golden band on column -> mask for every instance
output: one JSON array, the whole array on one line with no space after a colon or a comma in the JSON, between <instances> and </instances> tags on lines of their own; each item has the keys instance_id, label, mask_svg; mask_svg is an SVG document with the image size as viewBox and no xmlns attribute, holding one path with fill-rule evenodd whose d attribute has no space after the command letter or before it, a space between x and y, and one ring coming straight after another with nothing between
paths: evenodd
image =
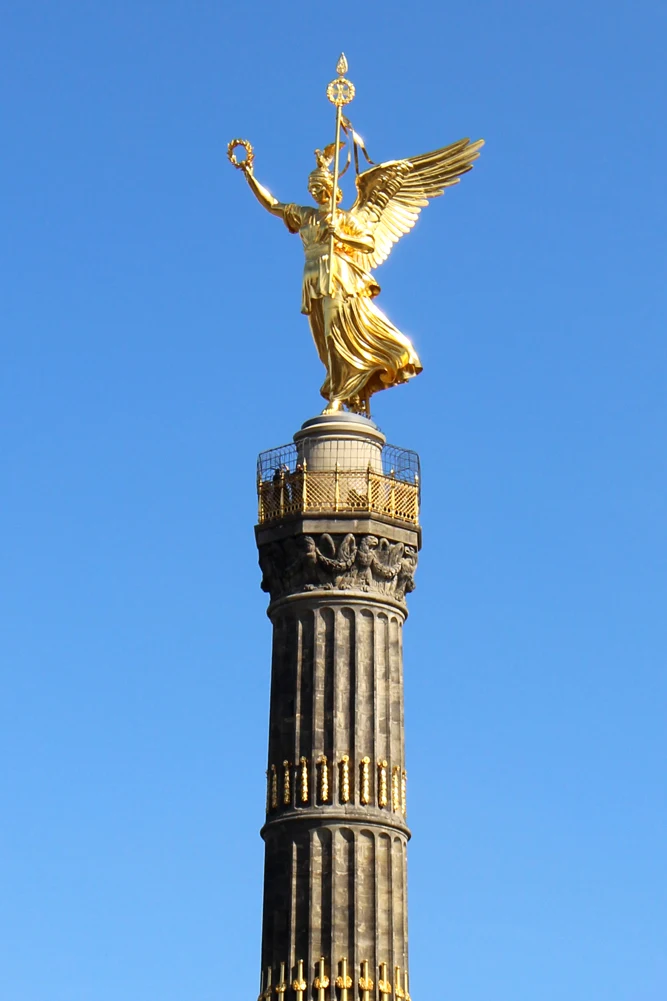
<instances>
[{"instance_id":1,"label":"golden band on column","mask_svg":"<svg viewBox=\"0 0 667 1001\"><path fill-rule=\"evenodd\" d=\"M327 803L329 800L329 783L328 760L326 755L322 754L318 760L318 764L320 769L319 782L320 780L319 794L319 798L322 803Z\"/></svg>"},{"instance_id":2,"label":"golden band on column","mask_svg":"<svg viewBox=\"0 0 667 1001\"><path fill-rule=\"evenodd\" d=\"M322 956L319 961L319 970L318 974L315 978L313 984L318 993L318 997L317 1001L325 1001L325 992L330 983L329 978L325 973L325 960Z\"/></svg>"},{"instance_id":3,"label":"golden band on column","mask_svg":"<svg viewBox=\"0 0 667 1001\"><path fill-rule=\"evenodd\" d=\"M350 799L350 771L349 762L350 760L348 755L343 755L341 760L340 767L341 777L340 798L342 803L347 803Z\"/></svg>"},{"instance_id":4,"label":"golden band on column","mask_svg":"<svg viewBox=\"0 0 667 1001\"><path fill-rule=\"evenodd\" d=\"M378 761L378 781L379 785L378 794L378 802L380 807L386 807L388 803L387 774L387 760L383 759Z\"/></svg>"},{"instance_id":5,"label":"golden band on column","mask_svg":"<svg viewBox=\"0 0 667 1001\"><path fill-rule=\"evenodd\" d=\"M369 975L369 962L365 959L361 964L361 974L358 983L362 996L361 1001L370 1001L369 996L370 992L374 990L374 981Z\"/></svg>"},{"instance_id":6,"label":"golden band on column","mask_svg":"<svg viewBox=\"0 0 667 1001\"><path fill-rule=\"evenodd\" d=\"M395 812L401 812L400 785L400 767L394 766L392 770L392 810Z\"/></svg>"},{"instance_id":7,"label":"golden band on column","mask_svg":"<svg viewBox=\"0 0 667 1001\"><path fill-rule=\"evenodd\" d=\"M380 976L378 980L378 989L381 994L387 995L392 993L392 985L387 976L387 962L383 962L379 964L379 970Z\"/></svg>"},{"instance_id":8,"label":"golden band on column","mask_svg":"<svg viewBox=\"0 0 667 1001\"><path fill-rule=\"evenodd\" d=\"M339 963L340 973L335 982L340 991L340 1001L348 1001L348 990L353 987L353 982L347 971L347 958L342 958Z\"/></svg>"},{"instance_id":9,"label":"golden band on column","mask_svg":"<svg viewBox=\"0 0 667 1001\"><path fill-rule=\"evenodd\" d=\"M290 772L290 762L287 760L283 760L283 805L290 805L291 801L291 788L290 783L291 779Z\"/></svg>"},{"instance_id":10,"label":"golden band on column","mask_svg":"<svg viewBox=\"0 0 667 1001\"><path fill-rule=\"evenodd\" d=\"M280 996L285 993L287 988L287 984L285 981L285 964L283 961L280 965L280 970L279 983L275 987L275 992Z\"/></svg>"},{"instance_id":11,"label":"golden band on column","mask_svg":"<svg viewBox=\"0 0 667 1001\"><path fill-rule=\"evenodd\" d=\"M361 765L361 785L360 802L364 805L368 805L370 802L370 758L366 756L362 758Z\"/></svg>"},{"instance_id":12,"label":"golden band on column","mask_svg":"<svg viewBox=\"0 0 667 1001\"><path fill-rule=\"evenodd\" d=\"M302 756L300 759L300 798L302 803L308 803L309 797L309 787L308 764L307 758Z\"/></svg>"},{"instance_id":13,"label":"golden band on column","mask_svg":"<svg viewBox=\"0 0 667 1001\"><path fill-rule=\"evenodd\" d=\"M303 960L299 960L297 966L297 975L291 986L296 995L296 1001L303 1001L303 994L307 988L307 984L304 978L304 964Z\"/></svg>"}]
</instances>

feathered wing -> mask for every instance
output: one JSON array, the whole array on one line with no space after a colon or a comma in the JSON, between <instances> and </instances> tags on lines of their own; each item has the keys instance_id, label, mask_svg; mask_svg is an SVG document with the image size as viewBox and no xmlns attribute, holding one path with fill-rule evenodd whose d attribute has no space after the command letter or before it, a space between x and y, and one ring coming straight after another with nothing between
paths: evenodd
<instances>
[{"instance_id":1,"label":"feathered wing","mask_svg":"<svg viewBox=\"0 0 667 1001\"><path fill-rule=\"evenodd\" d=\"M422 209L430 199L442 194L446 188L458 183L462 175L472 169L484 141L471 142L467 137L444 148L409 159L390 161L374 166L357 177L357 198L351 212L361 223L372 230L376 247L371 253L356 256L359 263L365 270L371 270L387 259L394 244L412 229Z\"/></svg>"}]
</instances>

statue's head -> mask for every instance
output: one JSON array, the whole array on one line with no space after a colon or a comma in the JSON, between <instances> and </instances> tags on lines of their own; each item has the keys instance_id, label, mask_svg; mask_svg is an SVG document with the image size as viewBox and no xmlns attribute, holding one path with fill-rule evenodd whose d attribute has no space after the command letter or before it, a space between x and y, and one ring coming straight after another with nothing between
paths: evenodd
<instances>
[{"instance_id":1,"label":"statue's head","mask_svg":"<svg viewBox=\"0 0 667 1001\"><path fill-rule=\"evenodd\" d=\"M318 167L309 174L308 189L310 194L320 206L330 202L333 189L333 176L330 169L330 165L333 159L334 145L333 143L322 151L318 149L314 151ZM340 202L342 195L341 189L337 187L336 201Z\"/></svg>"}]
</instances>

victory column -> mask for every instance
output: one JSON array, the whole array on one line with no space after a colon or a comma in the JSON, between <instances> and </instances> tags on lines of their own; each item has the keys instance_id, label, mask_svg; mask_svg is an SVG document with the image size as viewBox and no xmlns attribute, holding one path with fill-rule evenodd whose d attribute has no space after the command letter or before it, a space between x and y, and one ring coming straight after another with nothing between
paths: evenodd
<instances>
[{"instance_id":1,"label":"victory column","mask_svg":"<svg viewBox=\"0 0 667 1001\"><path fill-rule=\"evenodd\" d=\"M320 391L328 403L322 414L305 422L291 444L259 455L257 546L273 631L265 840L265 865L260 1000L379 1001L386 997L409 1001L406 850L408 841L403 696L402 628L407 615L406 594L413 590L421 533L419 525L419 461L416 453L390 446L370 416L370 396L419 374L422 365L411 343L374 304L380 288L371 272L388 257L394 243L412 228L422 208L471 169L483 143L464 139L428 154L374 165L344 111L355 95L343 55L326 95L336 109L335 141L319 151L307 186L316 206L281 203L254 177L254 152L247 140L231 140L227 153L261 204L303 240L305 256L302 303L326 376ZM354 159L357 198L350 211L340 208L339 179ZM348 145L347 163L340 172L340 152ZM359 172L359 151L371 166Z\"/></svg>"}]
</instances>

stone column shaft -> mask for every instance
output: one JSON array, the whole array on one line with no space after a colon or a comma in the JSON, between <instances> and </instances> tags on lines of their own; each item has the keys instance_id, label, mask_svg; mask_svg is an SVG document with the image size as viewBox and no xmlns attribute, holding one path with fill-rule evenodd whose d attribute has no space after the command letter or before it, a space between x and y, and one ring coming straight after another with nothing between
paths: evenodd
<instances>
[{"instance_id":1,"label":"stone column shaft","mask_svg":"<svg viewBox=\"0 0 667 1001\"><path fill-rule=\"evenodd\" d=\"M301 1001L380 1001L388 994L404 999L408 964L406 775L403 696L402 630L407 614L405 594L412 589L420 539L417 525L378 514L333 511L293 513L295 505L309 496L303 468L297 467L287 475L279 468L271 479L259 482L269 523L256 528L264 586L271 596L268 612L273 628L266 818L261 834L266 844L262 946L262 994L266 1001L276 992ZM326 427L320 441L299 439L299 455L318 463L314 489L328 489L326 464L335 455L334 488L326 495L349 507L385 501L392 513L395 494L394 480L382 472L381 436L376 428L365 443L362 423L348 439ZM349 465L363 445L365 469Z\"/></svg>"},{"instance_id":2,"label":"stone column shaft","mask_svg":"<svg viewBox=\"0 0 667 1001\"><path fill-rule=\"evenodd\" d=\"M376 970L381 962L407 969L406 843L409 835L399 798L392 797L392 770L399 770L399 789L405 773L401 634L405 613L397 604L328 594L283 601L271 614L274 632L268 773L270 782L274 767L278 777L278 807L269 806L265 828L266 856L262 968L278 968L282 961L294 969L300 959L313 976L321 955L335 963L345 956L351 969L358 971L363 960ZM285 770L289 775L289 803L285 803Z\"/></svg>"}]
</instances>

